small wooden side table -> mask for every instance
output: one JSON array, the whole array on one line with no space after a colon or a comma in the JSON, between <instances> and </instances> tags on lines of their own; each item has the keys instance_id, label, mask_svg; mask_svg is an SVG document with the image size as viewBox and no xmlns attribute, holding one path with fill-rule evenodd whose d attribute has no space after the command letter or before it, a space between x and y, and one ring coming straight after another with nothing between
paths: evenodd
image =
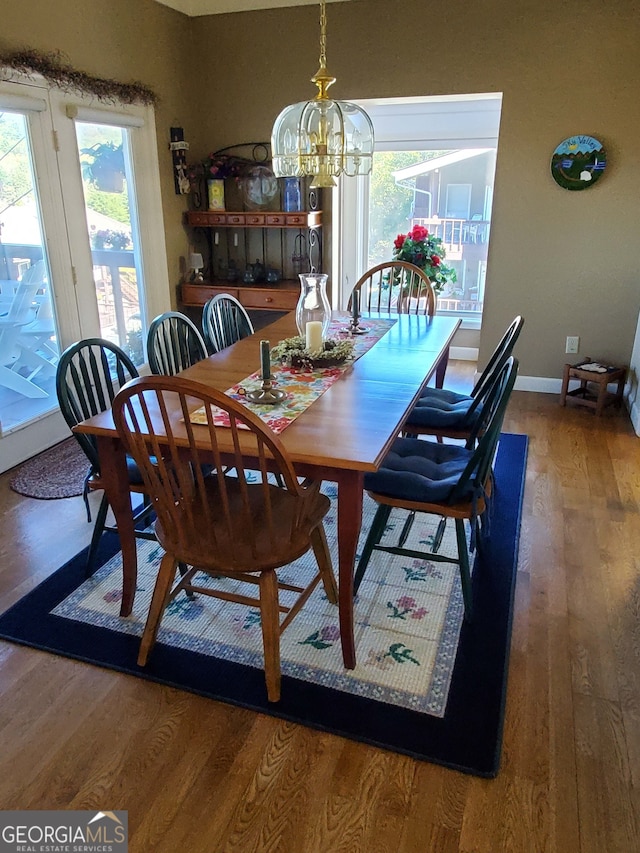
<instances>
[{"instance_id":1,"label":"small wooden side table","mask_svg":"<svg viewBox=\"0 0 640 853\"><path fill-rule=\"evenodd\" d=\"M622 402L627 371L626 367L618 367L607 365L601 365L607 369L601 372L583 369L584 365L593 363L590 359L586 359L576 364L565 364L564 369L560 401L560 405L566 405L567 397L573 398L576 404L587 406L594 409L597 416L601 415L605 407L613 404L620 406ZM581 382L579 387L569 392L568 387L570 379L577 379ZM608 392L608 385L617 382L617 390L613 393Z\"/></svg>"}]
</instances>

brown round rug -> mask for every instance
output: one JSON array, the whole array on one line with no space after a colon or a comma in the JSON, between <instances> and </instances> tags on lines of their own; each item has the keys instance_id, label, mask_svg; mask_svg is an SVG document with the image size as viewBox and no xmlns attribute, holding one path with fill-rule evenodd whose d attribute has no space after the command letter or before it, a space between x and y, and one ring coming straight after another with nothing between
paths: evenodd
<instances>
[{"instance_id":1,"label":"brown round rug","mask_svg":"<svg viewBox=\"0 0 640 853\"><path fill-rule=\"evenodd\" d=\"M88 459L74 438L70 438L29 460L19 467L9 483L11 489L24 496L45 500L67 498L82 494L84 481L89 467Z\"/></svg>"}]
</instances>

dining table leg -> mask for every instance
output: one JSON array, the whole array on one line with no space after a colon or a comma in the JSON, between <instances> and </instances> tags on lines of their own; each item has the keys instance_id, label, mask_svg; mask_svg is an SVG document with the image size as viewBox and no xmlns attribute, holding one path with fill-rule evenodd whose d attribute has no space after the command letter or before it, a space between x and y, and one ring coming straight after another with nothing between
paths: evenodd
<instances>
[{"instance_id":1,"label":"dining table leg","mask_svg":"<svg viewBox=\"0 0 640 853\"><path fill-rule=\"evenodd\" d=\"M345 471L338 477L337 522L339 596L339 619L342 651L344 666L348 669L355 669L356 661L354 631L354 612L353 591L355 556L362 523L364 473L357 471Z\"/></svg>"},{"instance_id":2,"label":"dining table leg","mask_svg":"<svg viewBox=\"0 0 640 853\"><path fill-rule=\"evenodd\" d=\"M122 597L120 611L120 616L128 616L132 611L137 579L137 555L131 499L125 453L119 440L108 436L97 436L97 446L100 463L100 476L103 483L105 492L115 519L120 541L122 555L123 581Z\"/></svg>"}]
</instances>

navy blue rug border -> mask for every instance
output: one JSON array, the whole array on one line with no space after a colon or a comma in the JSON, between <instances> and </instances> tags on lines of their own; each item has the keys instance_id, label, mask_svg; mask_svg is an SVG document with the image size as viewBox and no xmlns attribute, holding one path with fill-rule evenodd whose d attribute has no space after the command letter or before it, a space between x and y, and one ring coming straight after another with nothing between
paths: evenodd
<instances>
[{"instance_id":1,"label":"navy blue rug border","mask_svg":"<svg viewBox=\"0 0 640 853\"><path fill-rule=\"evenodd\" d=\"M0 616L0 638L131 675L260 712L481 777L492 778L498 773L501 751L520 528L528 443L527 435L502 434L496 461L496 488L492 504L491 529L502 534L491 536L477 557L473 577L474 619L462 628L445 717L437 718L283 676L281 701L276 704L267 703L263 670L157 644L145 669L136 666L139 638L53 616L49 611L83 582L86 550L80 553ZM103 535L97 565L103 565L119 548L116 534Z\"/></svg>"}]
</instances>

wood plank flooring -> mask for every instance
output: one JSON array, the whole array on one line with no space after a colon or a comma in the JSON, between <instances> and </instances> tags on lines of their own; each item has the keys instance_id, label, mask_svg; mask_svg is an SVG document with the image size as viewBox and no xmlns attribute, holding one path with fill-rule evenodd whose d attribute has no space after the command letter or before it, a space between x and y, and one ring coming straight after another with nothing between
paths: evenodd
<instances>
[{"instance_id":1,"label":"wood plank flooring","mask_svg":"<svg viewBox=\"0 0 640 853\"><path fill-rule=\"evenodd\" d=\"M26 648L0 642L0 809L127 809L128 813L132 853L253 853L547 853L633 853L640 850L640 448L626 414L609 410L601 419L585 408L560 408L557 396L514 392L504 428L529 434L530 441L501 774L494 780L483 780L171 689ZM0 609L5 609L86 544L90 534L81 498L43 502L20 497L8 489L9 473L0 477ZM454 362L447 377L470 386L470 366Z\"/></svg>"}]
</instances>

